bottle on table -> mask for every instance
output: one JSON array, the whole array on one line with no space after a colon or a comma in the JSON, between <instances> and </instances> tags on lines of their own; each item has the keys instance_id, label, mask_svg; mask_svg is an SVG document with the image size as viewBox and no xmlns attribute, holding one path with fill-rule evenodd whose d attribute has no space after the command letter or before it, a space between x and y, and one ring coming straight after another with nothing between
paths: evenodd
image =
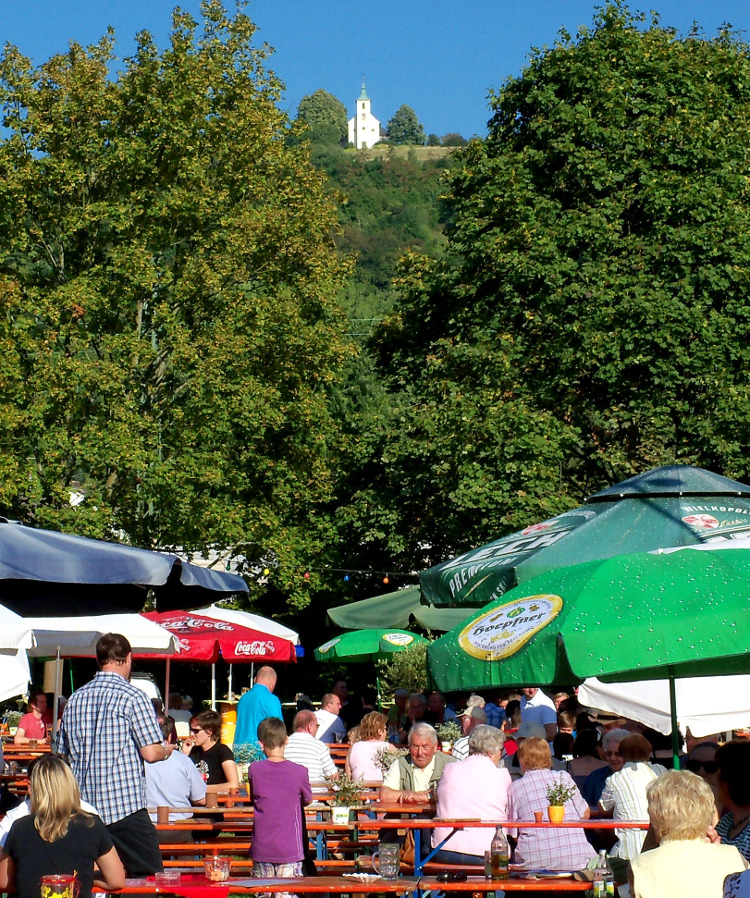
<instances>
[{"instance_id":1,"label":"bottle on table","mask_svg":"<svg viewBox=\"0 0 750 898\"><path fill-rule=\"evenodd\" d=\"M614 879L613 872L608 859L606 850L600 850L596 867L594 868L593 893L594 898L609 898L614 895Z\"/></svg>"},{"instance_id":2,"label":"bottle on table","mask_svg":"<svg viewBox=\"0 0 750 898\"><path fill-rule=\"evenodd\" d=\"M509 845L506 837L502 830L501 826L497 826L495 835L492 840L490 852L491 856L491 880L497 880L509 879Z\"/></svg>"}]
</instances>

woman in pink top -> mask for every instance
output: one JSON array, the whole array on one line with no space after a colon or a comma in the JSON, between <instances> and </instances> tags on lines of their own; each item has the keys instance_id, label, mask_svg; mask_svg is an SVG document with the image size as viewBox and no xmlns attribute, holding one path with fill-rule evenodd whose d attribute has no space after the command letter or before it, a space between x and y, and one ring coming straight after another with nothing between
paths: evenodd
<instances>
[{"instance_id":1,"label":"woman in pink top","mask_svg":"<svg viewBox=\"0 0 750 898\"><path fill-rule=\"evenodd\" d=\"M489 821L505 820L508 793L511 786L511 778L508 769L496 767L503 751L504 735L498 728L486 725L478 725L469 736L469 756L465 759L445 767L438 786L437 818L478 818ZM494 826L460 829L451 836L452 828L434 828L431 844L436 847L449 836L448 840L433 859L447 863L472 864L482 865L485 851L489 850L495 830Z\"/></svg>"},{"instance_id":2,"label":"woman in pink top","mask_svg":"<svg viewBox=\"0 0 750 898\"><path fill-rule=\"evenodd\" d=\"M383 751L393 751L392 746L385 741L386 733L387 717L379 712L370 712L362 718L359 728L359 740L352 745L346 758L345 767L347 774L353 779L368 782L383 783L383 771L376 763L376 756Z\"/></svg>"}]
</instances>

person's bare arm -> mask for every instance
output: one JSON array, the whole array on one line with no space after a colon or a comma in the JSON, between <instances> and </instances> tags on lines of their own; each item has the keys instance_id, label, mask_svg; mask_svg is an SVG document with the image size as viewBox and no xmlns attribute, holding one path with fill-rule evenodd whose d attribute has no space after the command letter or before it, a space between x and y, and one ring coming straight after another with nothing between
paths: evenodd
<instances>
[{"instance_id":1,"label":"person's bare arm","mask_svg":"<svg viewBox=\"0 0 750 898\"><path fill-rule=\"evenodd\" d=\"M115 848L113 847L110 851L99 857L96 862L101 878L97 878L95 872L94 885L107 891L117 890L122 889L125 885L125 871Z\"/></svg>"},{"instance_id":2,"label":"person's bare arm","mask_svg":"<svg viewBox=\"0 0 750 898\"><path fill-rule=\"evenodd\" d=\"M545 731L546 739L549 743L553 741L557 732L557 726L553 723L545 724Z\"/></svg>"},{"instance_id":3,"label":"person's bare arm","mask_svg":"<svg viewBox=\"0 0 750 898\"><path fill-rule=\"evenodd\" d=\"M231 789L235 789L239 787L239 776L236 763L232 760L226 760L222 762L222 768L225 778L225 782L207 785L207 792L225 792Z\"/></svg>"},{"instance_id":4,"label":"person's bare arm","mask_svg":"<svg viewBox=\"0 0 750 898\"><path fill-rule=\"evenodd\" d=\"M429 793L425 791L397 790L385 786L381 786L379 798L381 802L407 804L425 802L429 801Z\"/></svg>"},{"instance_id":5,"label":"person's bare arm","mask_svg":"<svg viewBox=\"0 0 750 898\"><path fill-rule=\"evenodd\" d=\"M165 760L170 756L175 746L171 744L166 744L159 742L139 748L141 756L146 762L153 763Z\"/></svg>"},{"instance_id":6,"label":"person's bare arm","mask_svg":"<svg viewBox=\"0 0 750 898\"><path fill-rule=\"evenodd\" d=\"M1 848L0 850L0 891L10 893L15 892L15 869L13 861L10 858Z\"/></svg>"}]
</instances>

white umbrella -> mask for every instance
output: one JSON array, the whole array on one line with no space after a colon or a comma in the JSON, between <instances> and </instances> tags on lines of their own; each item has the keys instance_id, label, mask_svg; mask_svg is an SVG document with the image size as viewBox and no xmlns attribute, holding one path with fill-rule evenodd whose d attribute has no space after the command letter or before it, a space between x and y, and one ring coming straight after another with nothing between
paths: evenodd
<instances>
[{"instance_id":1,"label":"white umbrella","mask_svg":"<svg viewBox=\"0 0 750 898\"><path fill-rule=\"evenodd\" d=\"M96 644L100 637L108 633L117 633L126 637L130 643L134 654L172 655L178 646L176 638L158 625L138 614L123 613L77 617L24 618L24 622L33 629L34 647L28 650L33 657L55 657L56 663L53 720L57 721L59 690L61 679L61 659L67 657L96 657Z\"/></svg>"},{"instance_id":2,"label":"white umbrella","mask_svg":"<svg viewBox=\"0 0 750 898\"><path fill-rule=\"evenodd\" d=\"M29 654L36 657L54 656L58 654L62 657L95 657L96 642L103 634L118 633L126 637L137 655L149 654L168 655L176 651L176 638L157 624L137 614L124 613L78 617L25 618L24 622L32 628L35 643Z\"/></svg>"},{"instance_id":3,"label":"white umbrella","mask_svg":"<svg viewBox=\"0 0 750 898\"><path fill-rule=\"evenodd\" d=\"M698 738L712 734L750 726L750 675L675 679L675 689L677 720L684 733L689 726L692 735ZM603 683L594 677L584 681L577 694L582 705L633 719L664 734L671 733L669 680L658 680L623 683Z\"/></svg>"},{"instance_id":4,"label":"white umbrella","mask_svg":"<svg viewBox=\"0 0 750 898\"><path fill-rule=\"evenodd\" d=\"M214 604L205 609L198 611L201 616L253 629L257 631L288 640L295 646L300 644L299 633L277 622L253 613L234 609L226 609ZM215 665L212 665L212 707L216 706ZM228 695L232 694L233 689L232 678L233 665L229 664ZM254 675L254 664L251 664L250 680Z\"/></svg>"}]
</instances>

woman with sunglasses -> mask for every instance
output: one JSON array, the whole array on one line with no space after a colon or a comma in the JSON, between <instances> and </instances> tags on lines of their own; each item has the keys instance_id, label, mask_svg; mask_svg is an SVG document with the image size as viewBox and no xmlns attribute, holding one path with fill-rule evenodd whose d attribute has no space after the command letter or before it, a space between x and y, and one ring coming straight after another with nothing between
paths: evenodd
<instances>
[{"instance_id":1,"label":"woman with sunglasses","mask_svg":"<svg viewBox=\"0 0 750 898\"><path fill-rule=\"evenodd\" d=\"M718 794L719 802L726 811L717 824L716 831L722 843L735 846L746 860L750 860L750 741L742 740L732 740L719 748L716 754L716 762L718 766Z\"/></svg>"},{"instance_id":2,"label":"woman with sunglasses","mask_svg":"<svg viewBox=\"0 0 750 898\"><path fill-rule=\"evenodd\" d=\"M689 750L684 765L685 769L701 777L711 788L715 796L718 810L722 810L718 801L718 784L716 756L719 746L713 742L702 742L695 745Z\"/></svg>"},{"instance_id":3,"label":"woman with sunglasses","mask_svg":"<svg viewBox=\"0 0 750 898\"><path fill-rule=\"evenodd\" d=\"M190 736L183 741L182 751L187 754L197 767L207 785L207 792L225 792L239 787L239 777L237 767L231 749L219 741L221 729L221 715L213 710L205 710L192 717L190 721Z\"/></svg>"}]
</instances>

